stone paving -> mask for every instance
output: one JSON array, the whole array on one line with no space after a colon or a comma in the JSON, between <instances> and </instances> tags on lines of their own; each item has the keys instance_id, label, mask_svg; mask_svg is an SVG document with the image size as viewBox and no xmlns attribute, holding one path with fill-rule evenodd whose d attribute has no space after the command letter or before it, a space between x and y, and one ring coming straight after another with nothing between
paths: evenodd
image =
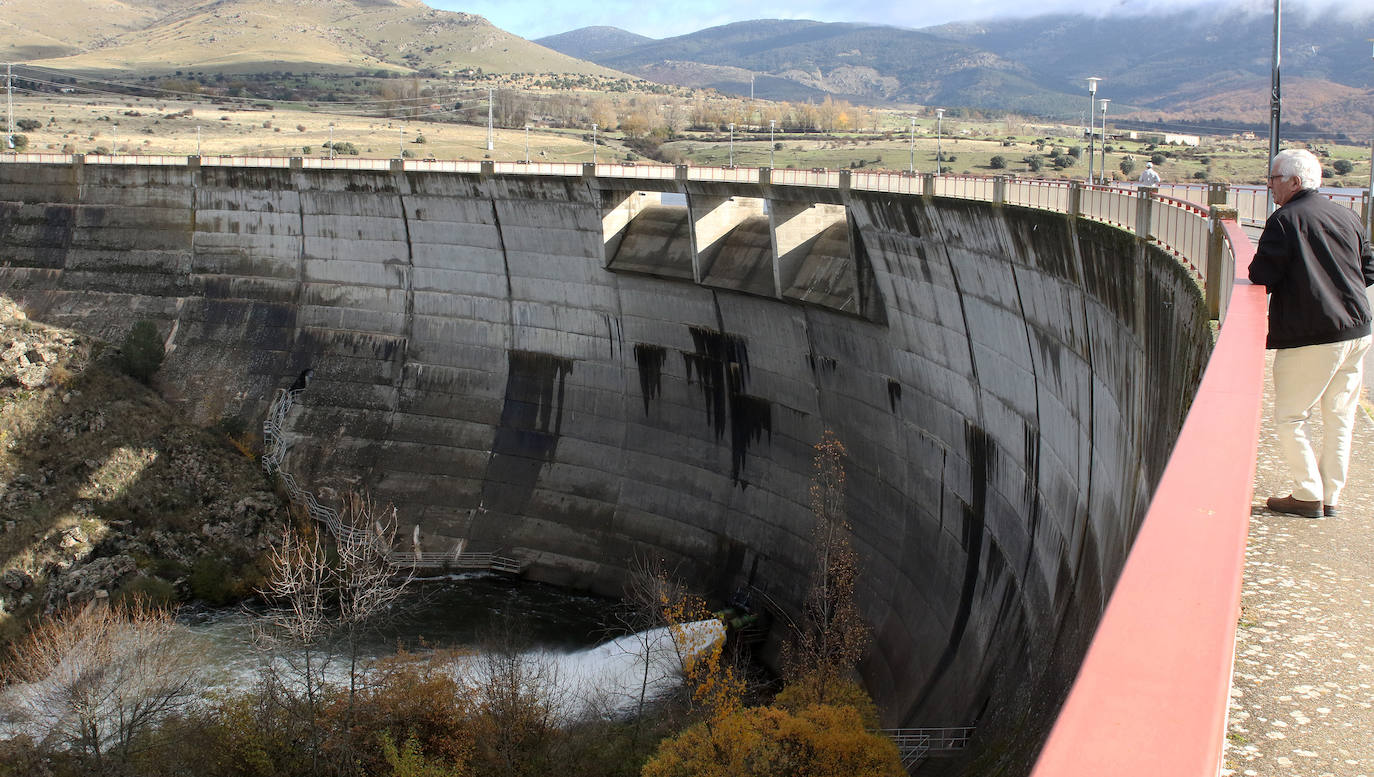
<instances>
[{"instance_id":1,"label":"stone paving","mask_svg":"<svg viewBox=\"0 0 1374 777\"><path fill-rule=\"evenodd\" d=\"M1272 423L1272 383L1266 370L1264 411L1237 640L1223 775L1254 777L1374 777L1374 543L1374 404L1366 401L1357 420L1349 477L1336 518L1309 519L1272 513L1262 506L1269 495L1286 495L1292 489L1277 452Z\"/></svg>"}]
</instances>

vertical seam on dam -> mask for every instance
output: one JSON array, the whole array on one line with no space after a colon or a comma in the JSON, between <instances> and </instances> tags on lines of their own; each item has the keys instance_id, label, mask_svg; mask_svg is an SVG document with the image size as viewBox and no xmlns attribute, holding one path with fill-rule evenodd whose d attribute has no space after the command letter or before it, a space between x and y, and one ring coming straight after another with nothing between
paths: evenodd
<instances>
[{"instance_id":1,"label":"vertical seam on dam","mask_svg":"<svg viewBox=\"0 0 1374 777\"><path fill-rule=\"evenodd\" d=\"M403 283L404 328L400 347L399 360L393 382L393 390L391 406L387 419L387 436L389 440L393 435L397 413L403 404L402 397L405 387L409 348L414 333L414 250L405 197L401 184L405 182L404 176L398 176L397 191L397 199L403 231L405 236L406 264L402 267ZM377 469L376 464L378 460L374 458L371 470L375 473Z\"/></svg>"},{"instance_id":2,"label":"vertical seam on dam","mask_svg":"<svg viewBox=\"0 0 1374 777\"><path fill-rule=\"evenodd\" d=\"M1025 304L1022 296L1017 265L1013 262L1010 266L1012 280L1025 336L1035 400L1034 416L1036 425L1036 432L1033 438L1033 448L1028 439L1025 454L1025 493L1030 511L1028 518L1028 548L1021 579L1027 579L1034 555L1040 515L1038 495L1038 482L1039 462L1043 440L1040 430L1044 422L1040 415L1040 381L1031 326L1026 316Z\"/></svg>"},{"instance_id":3,"label":"vertical seam on dam","mask_svg":"<svg viewBox=\"0 0 1374 777\"><path fill-rule=\"evenodd\" d=\"M969 620L978 579L984 527L981 515L986 508L986 482L990 457L987 447L992 443L981 430L985 415L980 381L964 295L948 247L948 241L943 234L939 238L939 244L954 287L969 353L970 375L973 381L973 397L976 408L978 425L970 429L966 424L965 443L969 450L967 465L970 471L973 504L965 506L978 520L976 532L970 527L965 548L966 558L959 602L945 647L923 686L915 695L906 712L905 719L911 719L925 702L927 697L955 659ZM974 473L975 465L982 463L983 473ZM975 456L975 447L980 448ZM944 458L948 462L948 451Z\"/></svg>"},{"instance_id":4,"label":"vertical seam on dam","mask_svg":"<svg viewBox=\"0 0 1374 777\"><path fill-rule=\"evenodd\" d=\"M1092 465L1093 457L1093 449L1096 445L1096 433L1095 424L1096 416L1095 401L1096 397L1097 367L1094 360L1093 337L1092 326L1084 325L1085 342L1089 371L1088 402L1088 433L1087 470L1084 500L1090 512L1093 501L1094 469ZM1076 569L1081 569L1085 555L1088 551L1088 533L1090 521L1084 515L1081 530L1078 534L1079 551L1074 561ZM1076 223L1069 226L1074 236L1072 246L1081 274L1084 270L1085 263ZM1089 321L1088 317L1090 300L1086 297L1081 297L1085 322Z\"/></svg>"}]
</instances>

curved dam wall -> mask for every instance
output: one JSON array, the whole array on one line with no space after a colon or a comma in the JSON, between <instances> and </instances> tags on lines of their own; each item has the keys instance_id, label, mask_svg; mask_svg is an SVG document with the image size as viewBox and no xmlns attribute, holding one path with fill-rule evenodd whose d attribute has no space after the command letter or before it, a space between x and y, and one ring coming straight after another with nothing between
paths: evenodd
<instances>
[{"instance_id":1,"label":"curved dam wall","mask_svg":"<svg viewBox=\"0 0 1374 777\"><path fill-rule=\"evenodd\" d=\"M157 321L172 348L160 379L197 419L261 418L273 391L313 368L286 468L317 493L361 486L398 506L407 536L417 524L424 551L503 549L523 555L538 578L615 594L635 558L655 556L722 597L747 584L795 612L811 565L809 494L815 445L829 429L847 446L848 513L863 566L861 601L876 638L862 672L890 726L979 726L970 750L950 769L982 774L1026 771L1067 689L1168 457L1211 345L1198 287L1174 259L1113 228L1056 214L968 201L796 187L666 182L713 215L736 195L765 200L774 220L820 203L834 219L776 263L800 268L768 284L758 211L748 209L742 229L708 244L683 216L655 206L612 238L608 213L639 183L590 178L216 168L0 164L0 287L38 319L117 341L138 318Z\"/></svg>"}]
</instances>

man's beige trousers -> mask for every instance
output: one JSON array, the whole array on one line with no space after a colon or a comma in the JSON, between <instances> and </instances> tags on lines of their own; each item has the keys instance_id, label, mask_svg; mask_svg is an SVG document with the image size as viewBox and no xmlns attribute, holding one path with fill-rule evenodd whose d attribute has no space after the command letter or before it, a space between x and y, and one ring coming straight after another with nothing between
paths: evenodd
<instances>
[{"instance_id":1,"label":"man's beige trousers","mask_svg":"<svg viewBox=\"0 0 1374 777\"><path fill-rule=\"evenodd\" d=\"M1319 501L1335 507L1346 479L1354 424L1361 391L1363 358L1371 343L1371 336L1334 343L1276 350L1274 362L1275 407L1274 416L1280 451L1293 479L1292 497L1300 500ZM1309 432L1309 419L1319 406L1323 429L1320 456L1316 453Z\"/></svg>"}]
</instances>

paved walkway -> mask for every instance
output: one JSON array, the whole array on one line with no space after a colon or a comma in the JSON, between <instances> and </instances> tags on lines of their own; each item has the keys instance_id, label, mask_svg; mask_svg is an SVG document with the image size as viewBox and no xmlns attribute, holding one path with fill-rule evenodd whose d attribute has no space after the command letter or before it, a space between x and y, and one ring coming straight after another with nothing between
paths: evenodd
<instances>
[{"instance_id":1,"label":"paved walkway","mask_svg":"<svg viewBox=\"0 0 1374 777\"><path fill-rule=\"evenodd\" d=\"M1273 387L1266 372L1264 423L1261 433L1233 677L1224 774L1252 777L1374 777L1374 407L1369 394L1357 421L1348 483L1342 495L1338 518L1309 519L1272 513L1263 507L1266 496L1288 494L1292 488L1278 456L1272 422ZM1374 381L1374 375L1366 375L1366 387Z\"/></svg>"}]
</instances>

